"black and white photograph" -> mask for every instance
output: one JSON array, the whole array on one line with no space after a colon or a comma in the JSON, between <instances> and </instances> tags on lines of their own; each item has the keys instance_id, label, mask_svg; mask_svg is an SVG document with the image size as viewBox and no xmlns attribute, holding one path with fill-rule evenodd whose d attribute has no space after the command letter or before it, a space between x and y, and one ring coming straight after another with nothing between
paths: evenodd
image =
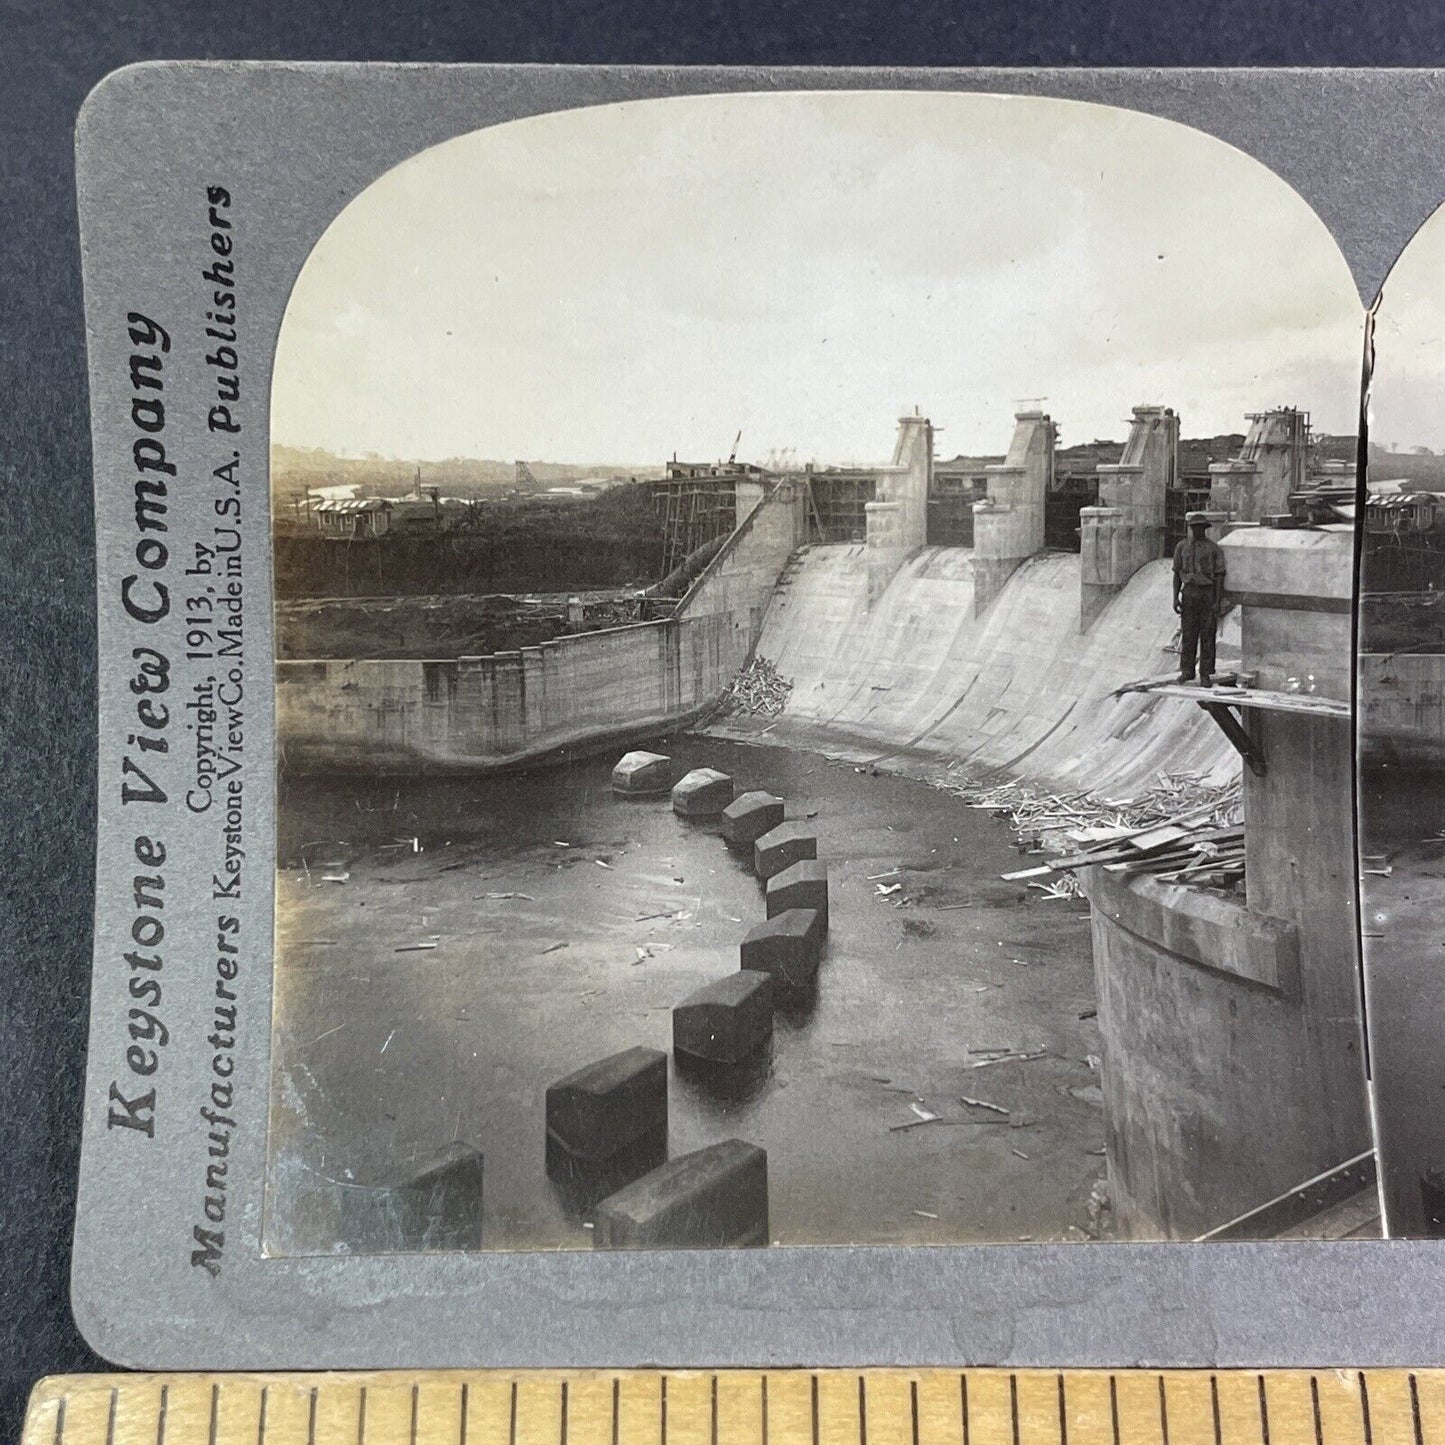
<instances>
[{"instance_id":1,"label":"black and white photograph","mask_svg":"<svg viewBox=\"0 0 1445 1445\"><path fill-rule=\"evenodd\" d=\"M846 92L682 98L566 111L456 137L385 173L338 214L300 271L278 340L270 408L278 759L273 1077L264 1245L270 1254L1375 1236L1381 1233L1353 909L1351 607L1363 317L1348 267L1319 217L1269 169L1201 132L1127 110L1039 98Z\"/></svg>"},{"instance_id":2,"label":"black and white photograph","mask_svg":"<svg viewBox=\"0 0 1445 1445\"><path fill-rule=\"evenodd\" d=\"M1445 287L1445 215L1436 212L1411 240L1386 280L1376 311L1370 398L1369 456L1361 535L1357 688L1359 711L1359 835L1363 964L1382 1196L1390 1236L1445 1237L1445 1073L1440 1046L1445 1020L1445 971L1442 967L1441 909L1445 906L1445 525Z\"/></svg>"}]
</instances>

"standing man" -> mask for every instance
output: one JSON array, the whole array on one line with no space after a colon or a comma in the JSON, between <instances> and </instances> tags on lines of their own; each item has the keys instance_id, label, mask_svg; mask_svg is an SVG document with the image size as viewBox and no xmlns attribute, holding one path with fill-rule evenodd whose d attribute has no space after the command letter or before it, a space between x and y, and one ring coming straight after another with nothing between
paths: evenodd
<instances>
[{"instance_id":1,"label":"standing man","mask_svg":"<svg viewBox=\"0 0 1445 1445\"><path fill-rule=\"evenodd\" d=\"M1223 601L1225 566L1221 548L1206 535L1211 520L1207 513L1195 511L1186 515L1188 534L1176 547L1173 560L1173 607L1181 619L1180 682L1191 682L1195 679L1197 651L1199 680L1203 687L1211 687L1215 663L1216 627Z\"/></svg>"}]
</instances>

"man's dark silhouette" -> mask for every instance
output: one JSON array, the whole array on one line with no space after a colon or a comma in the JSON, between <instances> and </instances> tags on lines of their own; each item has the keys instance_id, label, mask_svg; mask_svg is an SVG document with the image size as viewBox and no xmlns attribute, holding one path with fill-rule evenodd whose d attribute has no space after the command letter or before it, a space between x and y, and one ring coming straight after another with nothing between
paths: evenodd
<instances>
[{"instance_id":1,"label":"man's dark silhouette","mask_svg":"<svg viewBox=\"0 0 1445 1445\"><path fill-rule=\"evenodd\" d=\"M1225 567L1222 549L1205 535L1211 521L1206 513L1192 512L1186 516L1189 533L1176 547L1173 560L1173 606L1181 619L1180 682L1194 681L1196 673L1196 652L1199 678L1202 687L1210 687L1215 666L1215 647L1217 622L1223 601Z\"/></svg>"}]
</instances>

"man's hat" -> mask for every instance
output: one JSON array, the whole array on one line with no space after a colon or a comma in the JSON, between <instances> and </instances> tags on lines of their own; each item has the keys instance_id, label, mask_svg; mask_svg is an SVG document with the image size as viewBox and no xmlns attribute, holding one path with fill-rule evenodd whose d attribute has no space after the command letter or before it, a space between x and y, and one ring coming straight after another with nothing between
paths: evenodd
<instances>
[{"instance_id":1,"label":"man's hat","mask_svg":"<svg viewBox=\"0 0 1445 1445\"><path fill-rule=\"evenodd\" d=\"M1190 511L1186 513L1185 521L1187 525L1192 526L1198 525L1211 526L1215 520L1210 513L1203 511Z\"/></svg>"}]
</instances>

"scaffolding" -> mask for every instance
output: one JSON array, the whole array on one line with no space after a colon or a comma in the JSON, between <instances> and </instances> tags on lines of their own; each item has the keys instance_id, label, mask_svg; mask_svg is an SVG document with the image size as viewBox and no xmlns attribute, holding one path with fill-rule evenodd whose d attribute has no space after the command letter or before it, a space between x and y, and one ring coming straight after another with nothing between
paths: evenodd
<instances>
[{"instance_id":1,"label":"scaffolding","mask_svg":"<svg viewBox=\"0 0 1445 1445\"><path fill-rule=\"evenodd\" d=\"M663 576L669 575L700 547L730 534L737 524L736 482L742 477L761 477L760 468L733 465L677 463L669 462L667 478L653 484L653 504L663 531Z\"/></svg>"},{"instance_id":2,"label":"scaffolding","mask_svg":"<svg viewBox=\"0 0 1445 1445\"><path fill-rule=\"evenodd\" d=\"M816 543L858 543L866 540L866 505L876 499L878 481L876 471L831 469L826 471L807 471L794 478L806 487L806 515L809 540Z\"/></svg>"}]
</instances>

